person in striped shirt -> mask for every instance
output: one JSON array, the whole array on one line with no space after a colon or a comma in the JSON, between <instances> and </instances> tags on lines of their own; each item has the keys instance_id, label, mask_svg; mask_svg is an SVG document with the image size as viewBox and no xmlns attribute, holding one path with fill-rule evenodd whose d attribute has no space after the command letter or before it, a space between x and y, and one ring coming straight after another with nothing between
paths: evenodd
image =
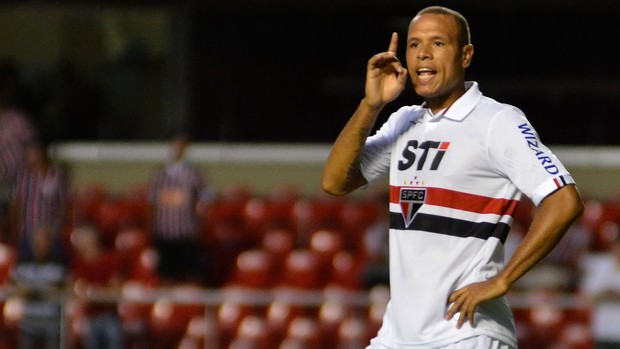
<instances>
[{"instance_id":1,"label":"person in striped shirt","mask_svg":"<svg viewBox=\"0 0 620 349\"><path fill-rule=\"evenodd\" d=\"M8 221L12 190L18 173L24 170L26 165L26 157L25 153L26 145L37 137L38 131L36 126L29 114L13 105L13 98L15 94L17 84L14 65L4 62L0 64L0 239L10 239Z\"/></svg>"},{"instance_id":2,"label":"person in striped shirt","mask_svg":"<svg viewBox=\"0 0 620 349\"><path fill-rule=\"evenodd\" d=\"M48 156L46 146L37 140L28 144L26 148L26 168L18 174L13 195L12 210L12 216L15 222L15 239L17 243L20 260L29 260L33 258L32 247L32 233L41 226L46 226L52 235L54 250L54 258L63 258L62 243L60 234L67 221L69 196L68 195L68 184L65 171L59 165L53 164Z\"/></svg>"},{"instance_id":3,"label":"person in striped shirt","mask_svg":"<svg viewBox=\"0 0 620 349\"><path fill-rule=\"evenodd\" d=\"M163 279L170 282L202 281L206 257L199 238L199 228L207 198L207 189L206 181L199 168L187 160L185 156L189 141L185 135L178 135L173 138L170 145L169 160L154 173L149 186L149 199L152 206L152 230L159 259L158 271Z\"/></svg>"}]
</instances>

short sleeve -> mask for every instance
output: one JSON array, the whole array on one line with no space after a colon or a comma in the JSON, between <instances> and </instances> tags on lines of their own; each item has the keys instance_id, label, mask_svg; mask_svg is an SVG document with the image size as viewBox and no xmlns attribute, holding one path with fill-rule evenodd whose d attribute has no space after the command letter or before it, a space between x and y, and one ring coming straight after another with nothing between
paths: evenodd
<instances>
[{"instance_id":1,"label":"short sleeve","mask_svg":"<svg viewBox=\"0 0 620 349\"><path fill-rule=\"evenodd\" d=\"M537 205L548 195L565 185L574 184L574 180L564 166L548 147L544 145L536 131L520 110L513 107L507 107L494 118L488 134L488 154L490 161L499 172L507 177L516 185L518 189L526 195Z\"/></svg>"},{"instance_id":2,"label":"short sleeve","mask_svg":"<svg viewBox=\"0 0 620 349\"><path fill-rule=\"evenodd\" d=\"M391 115L376 133L367 139L360 165L362 174L367 181L371 182L389 173L392 149L394 143L400 135L408 128L415 123L420 114L418 106L406 106L401 108Z\"/></svg>"}]
</instances>

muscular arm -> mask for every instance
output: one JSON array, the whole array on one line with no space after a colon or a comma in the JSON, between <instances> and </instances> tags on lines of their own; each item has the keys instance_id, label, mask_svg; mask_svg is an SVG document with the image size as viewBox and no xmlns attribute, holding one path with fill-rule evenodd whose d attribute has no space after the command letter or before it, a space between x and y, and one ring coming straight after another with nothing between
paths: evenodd
<instances>
[{"instance_id":1,"label":"muscular arm","mask_svg":"<svg viewBox=\"0 0 620 349\"><path fill-rule=\"evenodd\" d=\"M575 185L568 185L551 194L543 200L527 234L502 272L488 281L471 284L453 292L447 303L452 303L446 315L446 319L451 319L457 312L461 312L457 327L461 327L466 319L472 324L474 323L474 314L476 306L482 302L506 294L514 283L548 254L557 244L571 225L583 213L583 204Z\"/></svg>"},{"instance_id":2,"label":"muscular arm","mask_svg":"<svg viewBox=\"0 0 620 349\"><path fill-rule=\"evenodd\" d=\"M361 103L336 140L325 165L322 177L322 186L325 191L334 195L344 195L367 183L360 171L360 161L365 142L380 112L386 104L392 101L403 91L407 77L407 73L396 57L396 53L398 41L398 35L393 32L388 51L374 55L368 62L367 69L365 91L365 96Z\"/></svg>"}]
</instances>

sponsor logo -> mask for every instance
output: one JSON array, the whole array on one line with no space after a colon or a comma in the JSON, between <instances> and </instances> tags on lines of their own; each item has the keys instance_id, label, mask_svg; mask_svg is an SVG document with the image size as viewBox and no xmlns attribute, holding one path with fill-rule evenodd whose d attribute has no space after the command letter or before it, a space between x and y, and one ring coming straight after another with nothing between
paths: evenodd
<instances>
[{"instance_id":1,"label":"sponsor logo","mask_svg":"<svg viewBox=\"0 0 620 349\"><path fill-rule=\"evenodd\" d=\"M426 188L401 188L399 202L401 209L404 221L406 227L409 227L415 216L420 207L424 204L426 197Z\"/></svg>"},{"instance_id":2,"label":"sponsor logo","mask_svg":"<svg viewBox=\"0 0 620 349\"><path fill-rule=\"evenodd\" d=\"M401 153L402 158L398 163L398 170L404 171L410 168L417 163L417 167L416 168L418 171L424 169L425 165L429 162L428 169L431 170L437 170L445 154L449 147L450 142L430 141L425 141L420 143L416 140L410 140Z\"/></svg>"},{"instance_id":3,"label":"sponsor logo","mask_svg":"<svg viewBox=\"0 0 620 349\"><path fill-rule=\"evenodd\" d=\"M544 152L540 147L540 142L537 136L533 130L528 124L524 123L524 124L518 126L527 143L529 148L533 151L535 155L547 172L553 175L558 174L559 172L558 166L554 164L551 157Z\"/></svg>"}]
</instances>

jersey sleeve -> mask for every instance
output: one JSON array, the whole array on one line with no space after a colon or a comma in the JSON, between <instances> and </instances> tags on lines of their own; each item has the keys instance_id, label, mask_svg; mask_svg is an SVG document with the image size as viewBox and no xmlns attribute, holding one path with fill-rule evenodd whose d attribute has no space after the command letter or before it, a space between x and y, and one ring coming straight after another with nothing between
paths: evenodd
<instances>
[{"instance_id":1,"label":"jersey sleeve","mask_svg":"<svg viewBox=\"0 0 620 349\"><path fill-rule=\"evenodd\" d=\"M393 144L402 130L416 121L418 116L415 112L415 107L407 106L401 108L390 116L386 122L382 125L376 133L368 138L365 145L360 165L362 175L369 183L389 173L392 148Z\"/></svg>"},{"instance_id":2,"label":"jersey sleeve","mask_svg":"<svg viewBox=\"0 0 620 349\"><path fill-rule=\"evenodd\" d=\"M361 172L365 179L369 182L371 182L381 177L389 172L389 168L391 151L391 141L388 130L389 126L386 122L377 132L377 133L367 139L360 164Z\"/></svg>"},{"instance_id":3,"label":"jersey sleeve","mask_svg":"<svg viewBox=\"0 0 620 349\"><path fill-rule=\"evenodd\" d=\"M491 162L501 173L509 178L517 187L520 191L526 195L537 205L548 195L565 185L574 184L574 180L564 166L548 147L542 143L538 134L522 112L513 107L508 107L493 119L493 123L489 129L488 142L488 155Z\"/></svg>"}]
</instances>

